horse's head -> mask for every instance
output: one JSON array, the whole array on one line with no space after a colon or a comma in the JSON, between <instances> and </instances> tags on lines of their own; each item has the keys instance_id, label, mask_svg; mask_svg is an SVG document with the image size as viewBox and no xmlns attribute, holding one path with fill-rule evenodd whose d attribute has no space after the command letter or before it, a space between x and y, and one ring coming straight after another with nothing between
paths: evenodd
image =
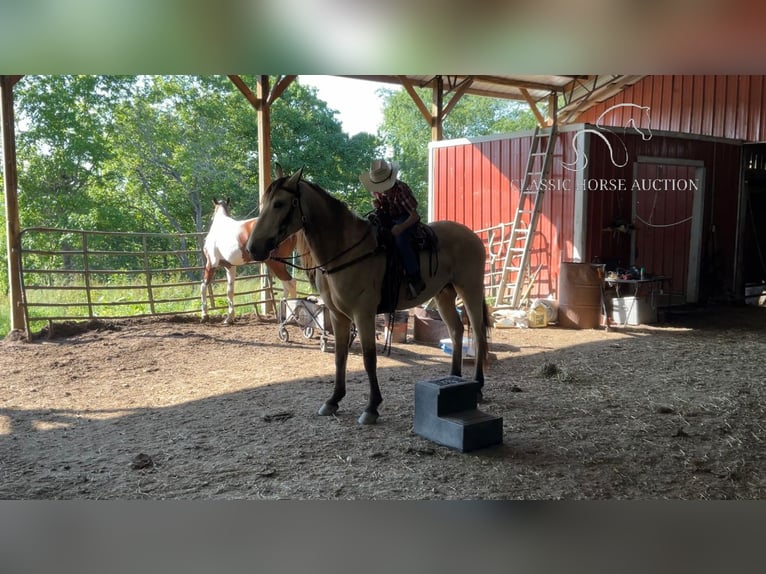
<instances>
[{"instance_id":1,"label":"horse's head","mask_svg":"<svg viewBox=\"0 0 766 574\"><path fill-rule=\"evenodd\" d=\"M230 216L230 197L225 199L214 199L212 200L214 207L213 217L219 214Z\"/></svg>"},{"instance_id":2,"label":"horse's head","mask_svg":"<svg viewBox=\"0 0 766 574\"><path fill-rule=\"evenodd\" d=\"M302 173L302 169L289 177L282 177L274 181L265 192L258 219L245 246L255 261L262 261L268 258L270 252L286 238L300 229L304 224L303 215L300 199L300 184Z\"/></svg>"}]
</instances>

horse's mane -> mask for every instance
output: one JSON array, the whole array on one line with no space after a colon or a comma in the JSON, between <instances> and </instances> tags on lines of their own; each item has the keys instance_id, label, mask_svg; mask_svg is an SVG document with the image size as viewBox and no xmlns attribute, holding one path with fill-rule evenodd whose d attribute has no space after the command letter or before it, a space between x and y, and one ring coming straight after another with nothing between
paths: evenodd
<instances>
[{"instance_id":1,"label":"horse's mane","mask_svg":"<svg viewBox=\"0 0 766 574\"><path fill-rule=\"evenodd\" d=\"M274 191L276 189L282 185L289 177L284 176L273 180L264 193L264 198L269 197Z\"/></svg>"},{"instance_id":2,"label":"horse's mane","mask_svg":"<svg viewBox=\"0 0 766 574\"><path fill-rule=\"evenodd\" d=\"M310 268L316 266L316 263L311 254L309 246L303 229L299 229L294 235L296 240L295 249L296 254L300 259L300 263L302 267Z\"/></svg>"},{"instance_id":3,"label":"horse's mane","mask_svg":"<svg viewBox=\"0 0 766 574\"><path fill-rule=\"evenodd\" d=\"M310 283L314 291L317 291L316 278L316 270L317 264L312 255L303 229L299 229L294 235L296 240L295 249L296 256L298 260L298 265L305 270Z\"/></svg>"},{"instance_id":4,"label":"horse's mane","mask_svg":"<svg viewBox=\"0 0 766 574\"><path fill-rule=\"evenodd\" d=\"M307 185L321 195L330 205L331 210L340 212L347 211L353 215L359 217L348 205L348 204L337 198L331 194L319 185L307 179L301 178L298 182ZM267 197L286 182L290 176L284 176L273 181L266 190L264 197Z\"/></svg>"}]
</instances>

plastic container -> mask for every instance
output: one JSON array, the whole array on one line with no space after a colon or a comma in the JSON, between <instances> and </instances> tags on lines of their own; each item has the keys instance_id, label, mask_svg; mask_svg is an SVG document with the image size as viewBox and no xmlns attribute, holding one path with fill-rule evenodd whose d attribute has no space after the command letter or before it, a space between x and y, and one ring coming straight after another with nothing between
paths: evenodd
<instances>
[{"instance_id":1,"label":"plastic container","mask_svg":"<svg viewBox=\"0 0 766 574\"><path fill-rule=\"evenodd\" d=\"M548 322L548 314L545 307L541 305L530 307L527 314L528 322L528 326L531 328L542 328L547 326Z\"/></svg>"},{"instance_id":2,"label":"plastic container","mask_svg":"<svg viewBox=\"0 0 766 574\"><path fill-rule=\"evenodd\" d=\"M472 338L464 338L462 345L462 354L463 358L471 358L475 357L475 345ZM440 339L440 347L446 354L452 355L453 346L450 338Z\"/></svg>"},{"instance_id":3,"label":"plastic container","mask_svg":"<svg viewBox=\"0 0 766 574\"><path fill-rule=\"evenodd\" d=\"M653 307L646 298L640 297L627 296L620 298L614 298L611 300L612 314L612 321L619 324L631 325L652 324L657 322L658 317L656 307Z\"/></svg>"}]
</instances>

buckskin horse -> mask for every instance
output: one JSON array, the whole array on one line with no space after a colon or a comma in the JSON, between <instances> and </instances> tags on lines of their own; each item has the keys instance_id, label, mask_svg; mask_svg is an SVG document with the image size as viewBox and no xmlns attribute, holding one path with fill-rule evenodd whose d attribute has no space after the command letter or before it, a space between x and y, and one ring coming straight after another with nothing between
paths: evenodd
<instances>
[{"instance_id":1,"label":"buckskin horse","mask_svg":"<svg viewBox=\"0 0 766 574\"><path fill-rule=\"evenodd\" d=\"M224 324L231 324L235 321L234 306L234 289L237 267L253 261L245 245L258 218L242 220L234 220L230 214L230 199L214 200L214 212L211 226L204 242L203 251L205 263L200 291L201 295L201 321L208 320L207 306L207 289L219 267L225 267L227 275L227 291L228 311ZM284 297L295 298L297 289L296 282L287 269L285 263L275 260L266 260L267 268L282 281ZM292 234L275 247L275 255L283 258L292 254L296 244L296 237Z\"/></svg>"},{"instance_id":2,"label":"buckskin horse","mask_svg":"<svg viewBox=\"0 0 766 574\"><path fill-rule=\"evenodd\" d=\"M265 192L260 215L247 243L247 249L255 260L264 260L286 238L302 228L311 259L319 263L316 280L322 298L328 309L335 338L335 383L332 395L319 409L319 416L335 415L346 392L345 386L350 326L354 322L362 347L364 367L369 380L370 392L367 406L357 421L361 424L374 424L379 416L378 408L382 401L377 375L375 324L387 262L385 253L381 253L372 222L354 214L346 205L314 183L303 179L301 170L288 177L282 176L274 181ZM481 397L488 354L488 312L484 297L483 275L486 255L483 244L476 234L464 225L449 221L439 221L428 224L437 239L436 265L429 265L429 254L421 252L421 262L426 288L414 299L407 301L404 286L400 287L397 309L405 309L435 298L439 312L448 328L453 344L451 375L461 376L463 325L455 305L457 294L462 298L473 330L477 349L474 378L479 384L479 400Z\"/></svg>"}]
</instances>

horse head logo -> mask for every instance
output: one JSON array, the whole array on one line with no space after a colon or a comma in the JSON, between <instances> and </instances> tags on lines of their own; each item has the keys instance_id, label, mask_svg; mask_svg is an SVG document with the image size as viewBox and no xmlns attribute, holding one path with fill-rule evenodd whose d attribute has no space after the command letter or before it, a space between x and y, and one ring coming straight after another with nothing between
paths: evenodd
<instances>
[{"instance_id":1,"label":"horse head logo","mask_svg":"<svg viewBox=\"0 0 766 574\"><path fill-rule=\"evenodd\" d=\"M585 133L590 133L595 135L602 139L609 151L610 159L615 167L625 167L629 161L627 147L622 139L619 135L605 127L600 123L605 116L617 108L634 108L641 111L641 116L645 116L647 127L643 130L637 125L634 117L630 117L625 127L632 127L637 133L641 135L643 141L649 141L652 137L650 126L651 120L649 113L651 107L628 103L614 105L606 109L597 119L595 123L596 129L590 128L584 128L576 132L572 140L572 146L575 153L575 161L567 163L562 161L562 168L572 171L576 171L579 158L579 152L576 145L578 136ZM624 162L620 163L615 158L615 156L612 144L604 134L604 132L613 134L621 144L624 152ZM582 168L588 166L588 157L584 154Z\"/></svg>"}]
</instances>

